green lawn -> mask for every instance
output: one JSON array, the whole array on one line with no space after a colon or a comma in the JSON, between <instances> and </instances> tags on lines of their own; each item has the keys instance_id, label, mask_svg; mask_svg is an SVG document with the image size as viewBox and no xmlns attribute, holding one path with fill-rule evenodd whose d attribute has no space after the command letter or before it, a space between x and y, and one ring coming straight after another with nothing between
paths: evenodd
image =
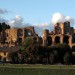
<instances>
[{"instance_id":1,"label":"green lawn","mask_svg":"<svg viewBox=\"0 0 75 75\"><path fill-rule=\"evenodd\" d=\"M0 65L0 75L75 75L75 66L70 66L72 65L67 66L69 65L65 66L67 65L63 66L49 65L31 65L21 64L23 65L17 64L12 65L14 64L5 64L4 67L1 63Z\"/></svg>"}]
</instances>

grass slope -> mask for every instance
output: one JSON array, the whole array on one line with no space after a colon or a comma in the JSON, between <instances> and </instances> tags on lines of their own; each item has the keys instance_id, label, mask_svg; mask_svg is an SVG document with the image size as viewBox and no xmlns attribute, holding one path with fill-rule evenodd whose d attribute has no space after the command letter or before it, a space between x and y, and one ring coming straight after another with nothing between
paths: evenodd
<instances>
[{"instance_id":1,"label":"grass slope","mask_svg":"<svg viewBox=\"0 0 75 75\"><path fill-rule=\"evenodd\" d=\"M1 65L0 66L0 75L75 75L75 66L60 66L52 65L54 66L48 65L20 65L14 64L16 65L11 64L13 65L3 65L5 66Z\"/></svg>"}]
</instances>

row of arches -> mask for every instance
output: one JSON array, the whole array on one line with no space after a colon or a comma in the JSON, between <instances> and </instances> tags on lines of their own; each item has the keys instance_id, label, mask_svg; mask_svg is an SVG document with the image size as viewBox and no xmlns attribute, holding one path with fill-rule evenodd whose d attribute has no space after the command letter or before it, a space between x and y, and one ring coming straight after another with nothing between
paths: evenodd
<instances>
[{"instance_id":1,"label":"row of arches","mask_svg":"<svg viewBox=\"0 0 75 75\"><path fill-rule=\"evenodd\" d=\"M62 38L63 43L69 44L70 39L69 41L69 39L70 37L66 35L67 36L63 36L63 40ZM61 43L61 37L60 36L56 36L54 39L54 43L57 44L57 43ZM47 39L47 44L48 46L52 45L53 41L52 42L52 37L50 35Z\"/></svg>"}]
</instances>

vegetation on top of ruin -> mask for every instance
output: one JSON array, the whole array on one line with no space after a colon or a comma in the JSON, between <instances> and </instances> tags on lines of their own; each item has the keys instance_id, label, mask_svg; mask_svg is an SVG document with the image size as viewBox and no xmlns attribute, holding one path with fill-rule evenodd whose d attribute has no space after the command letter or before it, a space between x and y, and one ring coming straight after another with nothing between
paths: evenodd
<instances>
[{"instance_id":1,"label":"vegetation on top of ruin","mask_svg":"<svg viewBox=\"0 0 75 75\"><path fill-rule=\"evenodd\" d=\"M0 23L0 31L8 29L10 29L10 26L8 25L4 22L2 23Z\"/></svg>"}]
</instances>

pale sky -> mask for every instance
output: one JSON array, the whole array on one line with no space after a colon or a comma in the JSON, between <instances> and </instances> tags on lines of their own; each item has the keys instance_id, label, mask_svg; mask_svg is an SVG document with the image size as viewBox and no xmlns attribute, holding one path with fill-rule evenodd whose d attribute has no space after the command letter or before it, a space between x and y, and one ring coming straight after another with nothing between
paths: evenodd
<instances>
[{"instance_id":1,"label":"pale sky","mask_svg":"<svg viewBox=\"0 0 75 75\"><path fill-rule=\"evenodd\" d=\"M15 15L19 15L23 17L25 22L27 23L27 22L32 24L46 22L50 23L51 22L51 18L54 13L59 12L65 15L71 16L71 17L75 18L75 0L0 0L0 8L3 9L7 9L5 10L10 11L6 14L2 16L7 19L11 19L14 18Z\"/></svg>"},{"instance_id":2,"label":"pale sky","mask_svg":"<svg viewBox=\"0 0 75 75\"><path fill-rule=\"evenodd\" d=\"M8 21L6 20L12 21L8 24L21 24L21 22L33 24L37 24L35 25L40 24L42 24L44 27L44 23L45 23L47 27L47 22L49 25L52 21L52 15L59 12L59 13L64 15L65 16L70 16L71 18L75 18L75 0L0 0L0 17L1 21L5 21L3 20ZM13 20L14 18L15 20L15 21ZM18 19L19 21L16 20Z\"/></svg>"}]
</instances>

